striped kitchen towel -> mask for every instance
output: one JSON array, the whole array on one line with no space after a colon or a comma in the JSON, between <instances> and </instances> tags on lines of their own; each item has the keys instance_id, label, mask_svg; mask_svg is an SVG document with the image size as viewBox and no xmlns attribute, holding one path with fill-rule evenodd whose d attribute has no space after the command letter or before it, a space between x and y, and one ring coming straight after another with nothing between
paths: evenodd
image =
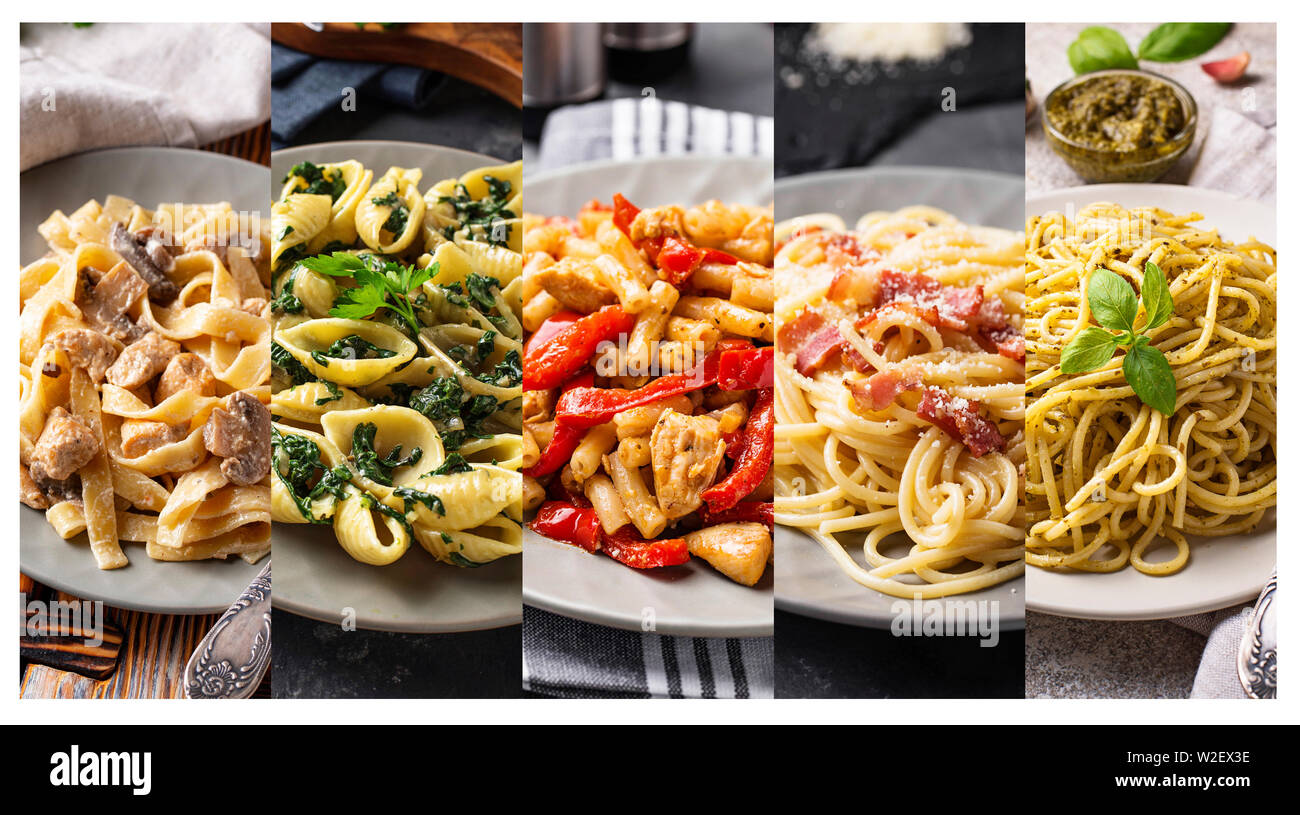
<instances>
[{"instance_id":1,"label":"striped kitchen towel","mask_svg":"<svg viewBox=\"0 0 1300 815\"><path fill-rule=\"evenodd\" d=\"M640 157L684 155L731 155L772 157L774 153L774 118L741 112L730 112L647 96L643 98L622 98L560 108L550 114L541 133L539 155L529 170L541 170L603 159L625 160Z\"/></svg>"},{"instance_id":2,"label":"striped kitchen towel","mask_svg":"<svg viewBox=\"0 0 1300 815\"><path fill-rule=\"evenodd\" d=\"M523 621L523 690L557 698L773 698L773 638L718 638L674 637L615 629L563 617L525 605Z\"/></svg>"}]
</instances>

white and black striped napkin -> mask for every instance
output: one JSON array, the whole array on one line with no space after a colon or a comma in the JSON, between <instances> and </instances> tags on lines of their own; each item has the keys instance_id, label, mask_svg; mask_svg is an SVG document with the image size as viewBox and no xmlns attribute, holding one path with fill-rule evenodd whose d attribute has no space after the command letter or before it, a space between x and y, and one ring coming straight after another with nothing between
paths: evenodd
<instances>
[{"instance_id":1,"label":"white and black striped napkin","mask_svg":"<svg viewBox=\"0 0 1300 815\"><path fill-rule=\"evenodd\" d=\"M651 97L623 98L560 108L550 114L543 129L537 159L529 168L534 171L605 159L628 160L640 157L683 155L715 155L774 156L774 118L741 112L729 112Z\"/></svg>"},{"instance_id":2,"label":"white and black striped napkin","mask_svg":"<svg viewBox=\"0 0 1300 815\"><path fill-rule=\"evenodd\" d=\"M677 637L612 629L525 606L523 630L523 686L526 691L564 698L773 698L773 639ZM718 110L650 97L611 100L557 109L549 116L543 130L537 159L529 164L530 170L549 169L591 161L679 155L722 155L773 156L774 120L770 117Z\"/></svg>"},{"instance_id":3,"label":"white and black striped napkin","mask_svg":"<svg viewBox=\"0 0 1300 815\"><path fill-rule=\"evenodd\" d=\"M561 698L773 698L773 638L722 638L674 637L615 629L566 618L525 605L523 621L523 690Z\"/></svg>"}]
</instances>

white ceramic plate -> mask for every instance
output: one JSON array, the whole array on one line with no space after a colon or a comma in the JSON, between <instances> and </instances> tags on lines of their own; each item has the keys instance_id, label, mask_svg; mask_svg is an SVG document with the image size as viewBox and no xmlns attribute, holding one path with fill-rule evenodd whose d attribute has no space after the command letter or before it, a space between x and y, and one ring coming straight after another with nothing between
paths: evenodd
<instances>
[{"instance_id":1,"label":"white ceramic plate","mask_svg":"<svg viewBox=\"0 0 1300 815\"><path fill-rule=\"evenodd\" d=\"M161 202L207 203L228 200L237 210L269 212L266 191L270 176L266 167L212 152L152 147L137 147L89 152L57 160L20 174L20 258L25 263L42 256L48 248L36 228L56 208L68 213L93 198L102 202L109 193L128 197L149 208ZM61 540L39 512L20 505L20 561L22 571L39 582L85 599L99 600L118 607L158 613L193 614L223 612L260 570L262 564L250 565L239 559L170 563L151 560L139 544L123 544L131 565L107 572L97 568L84 534L69 541Z\"/></svg>"},{"instance_id":2,"label":"white ceramic plate","mask_svg":"<svg viewBox=\"0 0 1300 815\"><path fill-rule=\"evenodd\" d=\"M1261 528L1252 533L1221 538L1193 540L1189 565L1173 576L1153 577L1130 568L1108 575L1028 568L1027 604L1030 610L1064 616L1116 620L1162 619L1213 610L1255 599L1277 562L1275 515L1270 512ZM1240 241L1252 236L1276 246L1276 213L1274 207L1256 200L1216 191L1173 185L1143 184L1112 184L1071 188L1033 197L1025 204L1028 216L1079 208L1100 201L1114 202L1126 207L1155 206L1174 213L1198 212L1205 217L1200 224L1217 229L1225 239Z\"/></svg>"},{"instance_id":3,"label":"white ceramic plate","mask_svg":"<svg viewBox=\"0 0 1300 815\"><path fill-rule=\"evenodd\" d=\"M330 528L303 524L276 524L273 528L273 545L276 564L273 602L275 607L317 620L338 623L344 615L353 615L360 628L413 633L444 633L487 629L521 623L522 611L520 596L521 558L513 556L476 569L460 569L439 563L416 544L402 558L386 567L373 567L354 560L340 548ZM437 146L404 142L358 141L326 143L286 149L273 153L271 190L263 190L263 206L269 207L266 195L277 196L284 176L293 165L306 159L317 163L356 159L380 175L390 166L422 168L421 190L436 182L500 160L478 154Z\"/></svg>"},{"instance_id":4,"label":"white ceramic plate","mask_svg":"<svg viewBox=\"0 0 1300 815\"><path fill-rule=\"evenodd\" d=\"M773 628L771 568L755 588L736 584L697 558L681 567L644 572L631 569L603 555L595 555L526 531L524 559L524 599L527 604L562 615L612 627L641 631L652 622L656 633L686 636L771 636ZM638 206L701 202L713 198L735 203L766 204L772 201L772 172L770 160L689 157L586 164L545 173L525 173L525 199L528 212L547 215L574 215L584 203L595 197L608 202L614 193L621 193Z\"/></svg>"},{"instance_id":5,"label":"white ceramic plate","mask_svg":"<svg viewBox=\"0 0 1300 815\"><path fill-rule=\"evenodd\" d=\"M885 167L831 171L784 178L777 183L777 220L818 212L833 212L851 224L866 212L920 205L938 206L970 224L1022 230L1024 222L1024 181L1020 176L959 169L908 167ZM817 541L800 531L778 526L776 532L776 604L781 610L844 624L887 629L895 618L895 598L860 585L843 573ZM1024 577L1001 585L952 598L956 601L996 601L1002 631L1024 628ZM860 565L866 566L859 541L848 548Z\"/></svg>"}]
</instances>

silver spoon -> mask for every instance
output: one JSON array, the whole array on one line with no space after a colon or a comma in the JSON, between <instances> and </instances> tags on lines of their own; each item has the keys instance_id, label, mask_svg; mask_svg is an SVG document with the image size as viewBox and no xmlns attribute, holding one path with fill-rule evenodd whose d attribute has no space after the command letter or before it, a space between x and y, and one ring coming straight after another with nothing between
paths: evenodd
<instances>
[{"instance_id":1,"label":"silver spoon","mask_svg":"<svg viewBox=\"0 0 1300 815\"><path fill-rule=\"evenodd\" d=\"M1277 697L1277 669L1276 608L1275 601L1277 580L1276 568L1265 586L1254 608L1254 614L1243 637L1238 654L1238 677L1248 697L1259 699Z\"/></svg>"},{"instance_id":2,"label":"silver spoon","mask_svg":"<svg viewBox=\"0 0 1300 815\"><path fill-rule=\"evenodd\" d=\"M198 699L229 698L248 698L256 690L270 662L271 650L271 565L269 561L258 575L222 615L200 643L186 665L183 688L185 698Z\"/></svg>"}]
</instances>

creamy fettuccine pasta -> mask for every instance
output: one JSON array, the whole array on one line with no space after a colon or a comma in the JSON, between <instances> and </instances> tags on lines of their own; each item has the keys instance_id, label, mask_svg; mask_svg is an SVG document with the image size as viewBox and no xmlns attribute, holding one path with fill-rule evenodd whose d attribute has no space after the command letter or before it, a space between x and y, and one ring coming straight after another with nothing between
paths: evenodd
<instances>
[{"instance_id":1,"label":"creamy fettuccine pasta","mask_svg":"<svg viewBox=\"0 0 1300 815\"><path fill-rule=\"evenodd\" d=\"M356 560L376 566L395 562L415 541L439 561L463 567L478 566L521 551L521 289L521 163L483 168L421 188L421 169L392 167L379 175L352 160L320 165L306 161L291 168L272 210L275 333L273 341L273 512L276 522L330 525L340 545Z\"/></svg>"},{"instance_id":2,"label":"creamy fettuccine pasta","mask_svg":"<svg viewBox=\"0 0 1300 815\"><path fill-rule=\"evenodd\" d=\"M143 542L151 558L172 561L239 556L252 563L270 550L269 428L270 326L267 318L270 271L265 225L254 215L234 212L229 205L161 205L152 212L123 197L109 196L102 205L92 200L70 214L56 211L39 227L50 251L20 271L20 500L45 512L49 522L65 540L85 532L100 569L127 566L121 541Z\"/></svg>"}]
</instances>

